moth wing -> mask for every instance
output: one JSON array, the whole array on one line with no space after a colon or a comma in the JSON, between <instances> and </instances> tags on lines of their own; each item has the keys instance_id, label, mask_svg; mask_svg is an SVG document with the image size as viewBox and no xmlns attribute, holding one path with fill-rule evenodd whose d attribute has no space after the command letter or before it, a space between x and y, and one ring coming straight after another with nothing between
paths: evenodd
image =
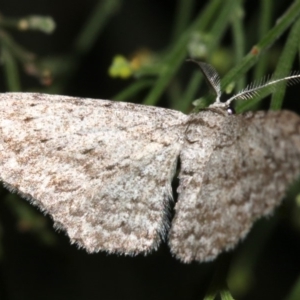
<instances>
[{"instance_id":1,"label":"moth wing","mask_svg":"<svg viewBox=\"0 0 300 300\"><path fill-rule=\"evenodd\" d=\"M181 145L183 126L186 116L180 112L159 108L102 100L84 99L52 95L17 93L0 94L0 176L5 186L23 196L53 218L57 228L64 229L72 241L90 252L102 250L128 254L146 252L156 248L169 227L167 218L168 204L172 197L171 183Z\"/></svg>"},{"instance_id":2,"label":"moth wing","mask_svg":"<svg viewBox=\"0 0 300 300\"><path fill-rule=\"evenodd\" d=\"M296 179L300 172L300 117L293 113L288 111L278 112L260 112L222 117L218 116L212 117L213 112L201 112L198 117L193 117L187 130L185 146L180 154L181 164L179 198L175 208L176 213L170 230L169 241L171 249L175 256L185 262L189 262L193 260L202 261L208 261L213 259L220 253L234 247L249 231L254 221L259 217L270 214L282 199L288 186Z\"/></svg>"}]
</instances>

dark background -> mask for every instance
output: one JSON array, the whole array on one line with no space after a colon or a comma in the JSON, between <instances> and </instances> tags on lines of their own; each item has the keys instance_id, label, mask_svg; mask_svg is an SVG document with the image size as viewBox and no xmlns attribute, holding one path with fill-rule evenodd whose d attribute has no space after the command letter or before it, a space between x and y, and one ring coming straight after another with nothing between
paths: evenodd
<instances>
[{"instance_id":1,"label":"dark background","mask_svg":"<svg viewBox=\"0 0 300 300\"><path fill-rule=\"evenodd\" d=\"M170 255L168 247L165 242L158 251L147 256L125 257L103 253L89 254L69 244L68 238L62 233L55 232L52 228L52 220L48 217L44 218L38 211L23 200L9 194L5 189L1 189L0 216L0 299L202 299L211 283L219 262L182 264ZM168 49L176 12L176 1L140 0L132 0L122 1L120 6L109 20L90 50L80 57L74 55L74 43L79 32L98 2L94 0L77 1L73 0L31 1L3 0L0 6L0 13L6 17L19 17L35 14L52 16L57 26L53 34L49 35L37 32L27 32L9 31L17 42L34 53L39 57L47 60L53 57L67 57L74 60L73 68L69 69L65 75L53 73L53 85L63 82L57 89L61 94L77 96L111 99L135 79L123 80L110 78L107 72L113 57L119 53L129 55L141 47L147 47L156 53ZM236 299L285 299L295 284L299 275L300 265L299 209L294 205L297 187L289 193L288 199L272 218L259 221L244 242L228 255L224 255L221 259L233 259L228 276L229 287ZM254 27L259 1L246 1L244 8L246 29L248 34L246 52L250 50L255 41L254 34L257 29ZM36 78L28 76L20 67L22 91L32 90L51 91L51 87L43 87ZM292 1L284 1L285 3L276 4L272 25ZM276 55L285 43L284 35L270 52L274 57L269 69L276 64ZM186 84L186 75L192 67L183 66L176 78ZM208 1L195 1L194 11L191 21ZM230 31L226 33L221 43L230 51L231 43ZM1 92L7 91L5 76L0 67L0 84ZM299 106L290 100L284 104L297 110ZM164 94L160 101L161 105L167 106L168 100ZM297 88L288 94L299 100ZM136 97L133 101L140 102Z\"/></svg>"}]
</instances>

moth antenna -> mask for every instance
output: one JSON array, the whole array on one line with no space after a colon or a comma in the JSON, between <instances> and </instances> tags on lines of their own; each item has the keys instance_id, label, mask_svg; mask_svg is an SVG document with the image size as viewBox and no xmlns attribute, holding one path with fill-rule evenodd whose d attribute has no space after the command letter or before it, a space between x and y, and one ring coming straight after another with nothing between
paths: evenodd
<instances>
[{"instance_id":1,"label":"moth antenna","mask_svg":"<svg viewBox=\"0 0 300 300\"><path fill-rule=\"evenodd\" d=\"M216 98L215 102L219 103L220 102L221 92L220 78L218 73L215 69L215 68L210 65L203 62L199 62L195 60L191 59L187 59L187 61L190 61L195 63L199 65L200 69L204 76L210 88L212 89L216 96Z\"/></svg>"},{"instance_id":2,"label":"moth antenna","mask_svg":"<svg viewBox=\"0 0 300 300\"><path fill-rule=\"evenodd\" d=\"M247 100L259 95L262 89L266 89L270 91L271 92L273 92L277 89L276 84L286 81L288 85L292 85L300 82L300 73L298 72L293 72L288 76L283 78L272 80L270 80L270 76L266 76L261 80L260 81L249 84L246 88L241 91L233 96L225 102L227 106L234 100L240 99L241 100Z\"/></svg>"}]
</instances>

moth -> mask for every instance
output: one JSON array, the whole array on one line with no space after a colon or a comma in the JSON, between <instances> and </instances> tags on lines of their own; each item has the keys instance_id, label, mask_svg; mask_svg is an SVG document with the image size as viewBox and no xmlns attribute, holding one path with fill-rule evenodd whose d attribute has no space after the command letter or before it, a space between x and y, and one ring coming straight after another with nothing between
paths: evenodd
<instances>
[{"instance_id":1,"label":"moth","mask_svg":"<svg viewBox=\"0 0 300 300\"><path fill-rule=\"evenodd\" d=\"M296 179L300 172L300 117L291 111L259 111L233 115L230 105L234 99L248 99L259 92L261 88L272 86L281 81L295 83L300 81L300 74L295 74L278 80L265 82L260 86L251 85L225 102L220 101L221 92L219 76L213 66L200 62L200 68L216 94L216 101L204 110L188 115L174 110L106 100L86 99L55 95L24 93L0 93L0 178L6 188L17 193L51 216L57 229L65 230L71 241L90 253L101 251L131 255L142 253L146 254L158 248L162 240L167 239L173 255L183 262L214 260L221 252L231 250L249 231L254 221L262 216L269 215L280 203L288 186ZM174 218L170 221L170 207L173 197L171 183L180 161L178 195Z\"/></svg>"}]
</instances>

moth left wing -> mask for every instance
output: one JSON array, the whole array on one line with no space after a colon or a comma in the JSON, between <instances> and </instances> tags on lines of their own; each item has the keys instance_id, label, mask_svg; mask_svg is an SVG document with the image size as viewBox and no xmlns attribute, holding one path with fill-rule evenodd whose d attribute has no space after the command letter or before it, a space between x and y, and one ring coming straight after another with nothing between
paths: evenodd
<instances>
[{"instance_id":1,"label":"moth left wing","mask_svg":"<svg viewBox=\"0 0 300 300\"><path fill-rule=\"evenodd\" d=\"M271 112L259 112L228 116L208 110L191 116L186 132L186 141L180 155L181 162L180 185L178 190L179 196L175 209L176 213L172 225L169 237L169 245L175 256L185 262L196 261L208 261L214 259L220 252L233 248L249 231L254 221L261 216L270 214L283 198L287 187L295 180L300 173L300 116L288 111Z\"/></svg>"}]
</instances>

